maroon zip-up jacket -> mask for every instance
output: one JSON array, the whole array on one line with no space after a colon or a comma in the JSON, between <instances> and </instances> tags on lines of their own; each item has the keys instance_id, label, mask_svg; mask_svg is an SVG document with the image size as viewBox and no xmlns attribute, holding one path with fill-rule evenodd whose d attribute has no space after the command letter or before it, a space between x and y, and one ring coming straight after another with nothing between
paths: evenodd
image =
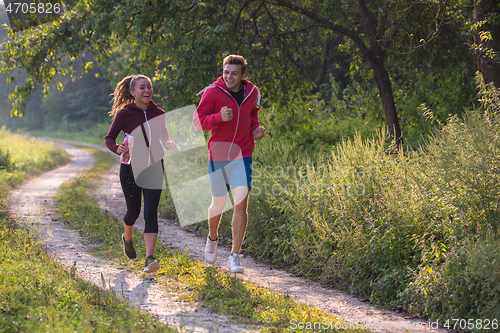
<instances>
[{"instance_id":1,"label":"maroon zip-up jacket","mask_svg":"<svg viewBox=\"0 0 500 333\"><path fill-rule=\"evenodd\" d=\"M165 119L165 111L158 107L154 102L150 101L147 109L143 110L134 103L127 104L122 110L118 111L105 138L105 143L109 150L117 154L118 145L115 140L121 132L130 134L135 137L135 142L145 142L150 153L151 161L160 161L163 157L163 145L165 141L169 140L169 135L166 126Z\"/></svg>"}]
</instances>

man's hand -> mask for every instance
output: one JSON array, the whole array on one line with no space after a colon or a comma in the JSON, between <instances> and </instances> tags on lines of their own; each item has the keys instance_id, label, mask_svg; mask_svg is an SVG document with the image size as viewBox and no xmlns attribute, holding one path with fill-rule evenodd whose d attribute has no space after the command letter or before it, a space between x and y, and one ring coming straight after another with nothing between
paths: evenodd
<instances>
[{"instance_id":1,"label":"man's hand","mask_svg":"<svg viewBox=\"0 0 500 333\"><path fill-rule=\"evenodd\" d=\"M177 146L175 142L170 140L168 140L164 142L164 146L169 150L173 150L177 149Z\"/></svg>"},{"instance_id":2,"label":"man's hand","mask_svg":"<svg viewBox=\"0 0 500 333\"><path fill-rule=\"evenodd\" d=\"M221 108L220 113L223 121L226 122L232 120L233 116L233 114L232 109L227 107L228 106L225 106Z\"/></svg>"},{"instance_id":3,"label":"man's hand","mask_svg":"<svg viewBox=\"0 0 500 333\"><path fill-rule=\"evenodd\" d=\"M263 126L259 126L253 130L253 134L254 140L259 140L263 138L264 136L265 128Z\"/></svg>"}]
</instances>

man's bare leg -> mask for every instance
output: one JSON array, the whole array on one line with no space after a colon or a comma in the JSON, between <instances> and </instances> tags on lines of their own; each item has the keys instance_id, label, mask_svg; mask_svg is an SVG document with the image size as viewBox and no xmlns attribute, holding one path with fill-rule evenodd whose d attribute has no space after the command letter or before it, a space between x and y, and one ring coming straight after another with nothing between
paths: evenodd
<instances>
[{"instance_id":1,"label":"man's bare leg","mask_svg":"<svg viewBox=\"0 0 500 333\"><path fill-rule=\"evenodd\" d=\"M208 210L209 235L211 240L216 240L218 237L218 230L221 218L226 202L227 195L222 197L216 197L212 196L212 201L211 205Z\"/></svg>"},{"instance_id":2,"label":"man's bare leg","mask_svg":"<svg viewBox=\"0 0 500 333\"><path fill-rule=\"evenodd\" d=\"M248 214L247 210L248 202L248 187L244 186L239 186L232 189L233 196L234 202L234 211L232 221L232 247L231 254L235 253L239 254L241 249L246 230L248 219Z\"/></svg>"}]
</instances>

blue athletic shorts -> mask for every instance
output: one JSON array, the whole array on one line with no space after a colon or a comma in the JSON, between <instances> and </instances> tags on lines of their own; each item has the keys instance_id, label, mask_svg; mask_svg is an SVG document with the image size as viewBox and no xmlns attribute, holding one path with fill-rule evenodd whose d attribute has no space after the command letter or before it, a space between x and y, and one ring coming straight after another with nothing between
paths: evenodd
<instances>
[{"instance_id":1,"label":"blue athletic shorts","mask_svg":"<svg viewBox=\"0 0 500 333\"><path fill-rule=\"evenodd\" d=\"M247 186L249 190L251 189L252 173L252 165L253 161L251 157L229 161L209 161L208 166L208 171L212 195L215 197L224 197L229 191L231 189L238 186Z\"/></svg>"}]
</instances>

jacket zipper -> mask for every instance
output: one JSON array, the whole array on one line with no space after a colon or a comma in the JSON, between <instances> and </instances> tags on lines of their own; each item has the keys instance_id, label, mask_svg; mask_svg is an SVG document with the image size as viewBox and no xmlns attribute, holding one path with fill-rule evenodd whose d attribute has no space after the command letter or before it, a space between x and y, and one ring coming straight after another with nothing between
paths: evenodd
<instances>
[{"instance_id":1,"label":"jacket zipper","mask_svg":"<svg viewBox=\"0 0 500 333\"><path fill-rule=\"evenodd\" d=\"M222 90L228 94L235 102L238 107L238 115L237 122L234 135L230 146L228 152L228 162L230 159L230 152L236 136L238 128L239 122L240 113L241 107L230 93L226 90L222 88L220 89ZM241 104L241 106L252 93L255 87L256 86L253 86L250 92L243 100Z\"/></svg>"},{"instance_id":2,"label":"jacket zipper","mask_svg":"<svg viewBox=\"0 0 500 333\"><path fill-rule=\"evenodd\" d=\"M149 167L151 159L151 132L149 123L147 118L146 111L147 110L143 110L147 126L148 126L149 135L149 139L148 156L148 167Z\"/></svg>"}]
</instances>

